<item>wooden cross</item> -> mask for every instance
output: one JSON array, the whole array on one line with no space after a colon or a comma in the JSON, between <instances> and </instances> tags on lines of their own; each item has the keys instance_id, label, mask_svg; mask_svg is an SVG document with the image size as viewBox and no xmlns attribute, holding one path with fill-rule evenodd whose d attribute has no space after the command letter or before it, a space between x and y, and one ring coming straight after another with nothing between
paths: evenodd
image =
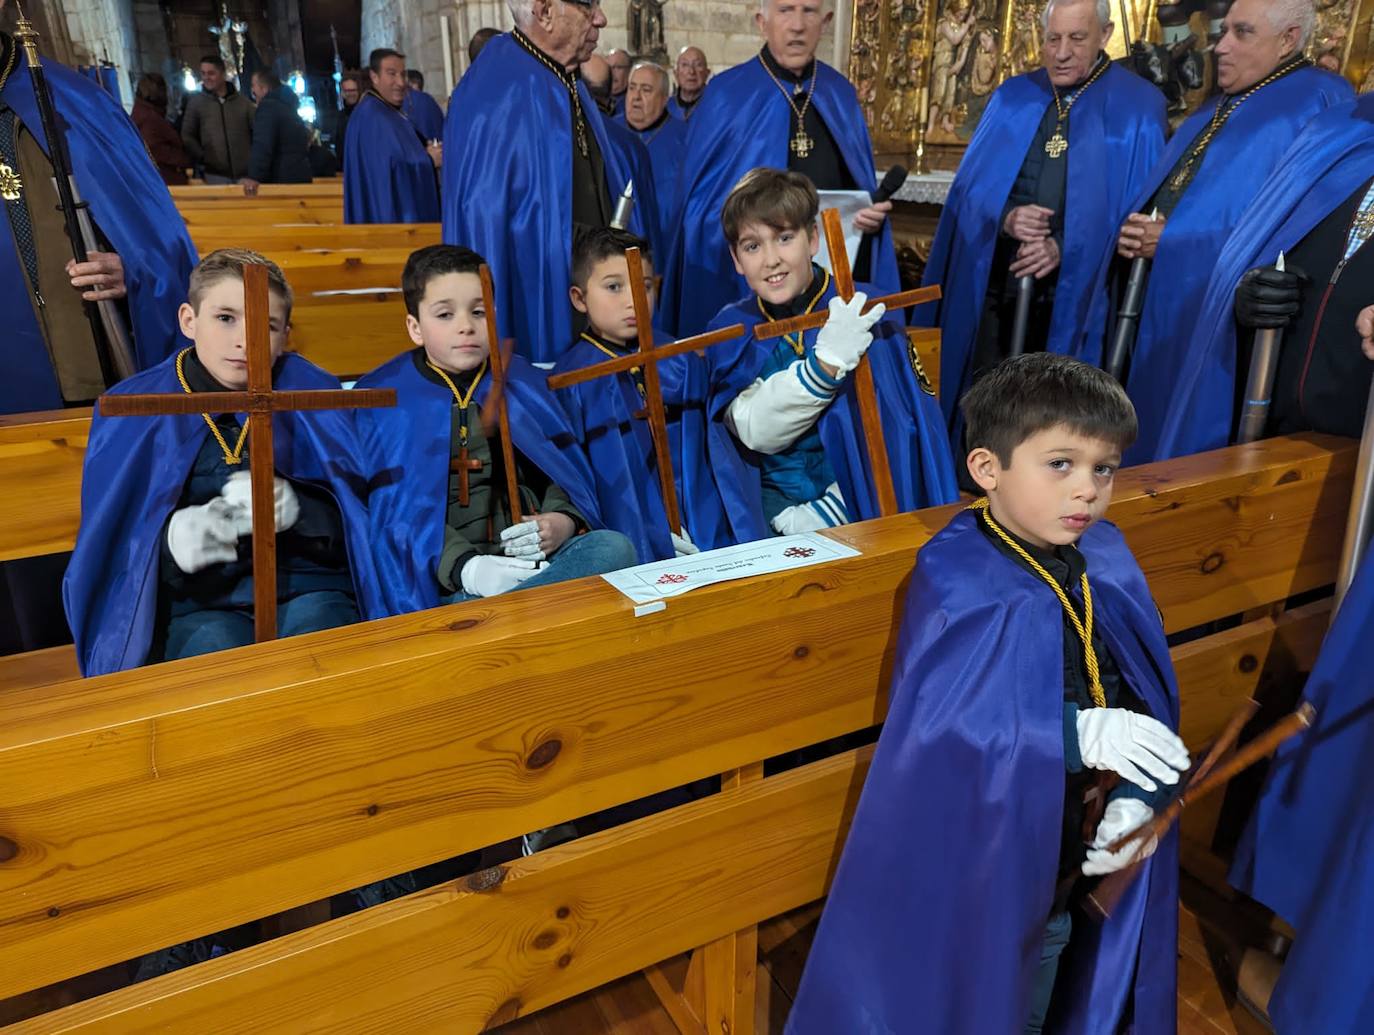
<instances>
[{"instance_id":1,"label":"wooden cross","mask_svg":"<svg viewBox=\"0 0 1374 1035\"><path fill-rule=\"evenodd\" d=\"M466 445L460 445L458 456L451 461L450 471L457 474L459 481L458 503L466 508L470 501L470 491L469 478L470 474L481 471L484 465L481 460L470 458Z\"/></svg>"},{"instance_id":2,"label":"wooden cross","mask_svg":"<svg viewBox=\"0 0 1374 1035\"><path fill-rule=\"evenodd\" d=\"M98 401L99 411L104 417L147 416L213 413L246 413L250 440L249 461L252 492L252 533L255 641L264 642L277 638L276 544L274 494L275 474L272 415L279 412L385 407L397 404L394 389L273 391L271 379L272 361L269 332L268 274L264 265L245 264L243 271L248 390L182 394L102 395Z\"/></svg>"},{"instance_id":3,"label":"wooden cross","mask_svg":"<svg viewBox=\"0 0 1374 1035\"><path fill-rule=\"evenodd\" d=\"M881 517L898 514L897 501L888 457L886 452L871 365L866 354L853 373L864 435ZM832 208L822 212L822 223L838 297L847 302L854 296L854 283L845 246L843 228L838 210ZM828 318L828 311L819 311L779 321L757 325L753 332L755 339L762 341L823 326ZM928 286L867 301L865 312L881 302L890 312L941 298L940 286Z\"/></svg>"},{"instance_id":4,"label":"wooden cross","mask_svg":"<svg viewBox=\"0 0 1374 1035\"><path fill-rule=\"evenodd\" d=\"M503 465L507 483L511 525L522 523L520 491L512 441L510 436L508 407L505 390L507 356L499 339L491 271L485 263L478 268L484 303L492 381L482 413L484 424L489 424L493 407L495 411L495 422L499 430Z\"/></svg>"},{"instance_id":5,"label":"wooden cross","mask_svg":"<svg viewBox=\"0 0 1374 1035\"><path fill-rule=\"evenodd\" d=\"M675 534L681 534L682 529L658 366L662 360L740 338L745 332L744 325L735 324L655 348L651 315L644 280L642 257L639 248L631 248L626 253L632 298L636 317L638 348L636 352L578 370L549 376L548 387L555 390L638 368L643 371L645 408L654 449L662 497L670 529Z\"/></svg>"}]
</instances>

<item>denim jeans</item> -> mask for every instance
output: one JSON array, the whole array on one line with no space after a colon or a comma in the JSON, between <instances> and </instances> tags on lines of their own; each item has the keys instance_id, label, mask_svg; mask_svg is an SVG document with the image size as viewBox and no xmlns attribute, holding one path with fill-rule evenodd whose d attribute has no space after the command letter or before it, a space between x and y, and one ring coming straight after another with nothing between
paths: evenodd
<instances>
[{"instance_id":1,"label":"denim jeans","mask_svg":"<svg viewBox=\"0 0 1374 1035\"><path fill-rule=\"evenodd\" d=\"M162 660L171 660L201 655L254 643L254 621L251 609L230 608L226 609L208 609L175 616L168 622ZM353 595L335 590L325 590L302 594L278 603L278 635L282 638L356 623L361 619Z\"/></svg>"},{"instance_id":2,"label":"denim jeans","mask_svg":"<svg viewBox=\"0 0 1374 1035\"><path fill-rule=\"evenodd\" d=\"M1069 942L1072 929L1072 920L1068 911L1052 915L1046 925L1040 960L1033 982L1031 994L1031 1007L1024 1031L1026 1035L1038 1035L1042 1032L1049 1009L1060 959Z\"/></svg>"},{"instance_id":3,"label":"denim jeans","mask_svg":"<svg viewBox=\"0 0 1374 1035\"><path fill-rule=\"evenodd\" d=\"M522 583L511 592L614 571L637 564L638 560L633 544L627 537L617 532L606 530L597 530L570 538L549 560L547 566ZM476 596L460 590L454 594L443 596L440 602L445 604L480 599Z\"/></svg>"}]
</instances>

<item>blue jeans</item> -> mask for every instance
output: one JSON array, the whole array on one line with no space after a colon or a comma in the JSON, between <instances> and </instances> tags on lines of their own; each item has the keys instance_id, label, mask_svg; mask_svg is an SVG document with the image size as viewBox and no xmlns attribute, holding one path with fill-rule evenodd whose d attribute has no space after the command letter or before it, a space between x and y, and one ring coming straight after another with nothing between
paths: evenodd
<instances>
[{"instance_id":1,"label":"blue jeans","mask_svg":"<svg viewBox=\"0 0 1374 1035\"><path fill-rule=\"evenodd\" d=\"M201 655L247 645L254 642L254 623L251 609L208 609L175 616L168 623L161 660L170 660ZM282 638L357 623L360 619L356 602L351 595L334 589L306 593L278 603L278 635Z\"/></svg>"},{"instance_id":2,"label":"blue jeans","mask_svg":"<svg viewBox=\"0 0 1374 1035\"><path fill-rule=\"evenodd\" d=\"M1040 960L1032 985L1030 1013L1024 1031L1026 1035L1041 1035L1050 1006L1060 959L1069 942L1072 929L1072 919L1068 911L1052 915L1046 925Z\"/></svg>"},{"instance_id":3,"label":"blue jeans","mask_svg":"<svg viewBox=\"0 0 1374 1035\"><path fill-rule=\"evenodd\" d=\"M547 566L518 586L512 592L610 572L636 565L638 558L632 542L623 534L607 530L595 530L569 539L549 560ZM441 603L447 604L479 599L478 596L461 591L441 597Z\"/></svg>"}]
</instances>

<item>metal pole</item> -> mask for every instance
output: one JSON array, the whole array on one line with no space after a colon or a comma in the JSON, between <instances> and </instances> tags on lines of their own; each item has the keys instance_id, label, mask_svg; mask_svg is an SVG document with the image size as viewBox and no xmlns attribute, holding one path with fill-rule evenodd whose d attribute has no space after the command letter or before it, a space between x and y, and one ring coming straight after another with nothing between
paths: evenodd
<instances>
[{"instance_id":1,"label":"metal pole","mask_svg":"<svg viewBox=\"0 0 1374 1035\"><path fill-rule=\"evenodd\" d=\"M1374 382L1371 382L1370 400L1367 406L1342 552L1335 591L1335 604L1333 615L1337 611L1357 572L1374 530Z\"/></svg>"},{"instance_id":2,"label":"metal pole","mask_svg":"<svg viewBox=\"0 0 1374 1035\"><path fill-rule=\"evenodd\" d=\"M1250 443L1262 437L1268 419L1281 346L1281 327L1256 330L1237 437L1237 443ZM1281 272L1286 271L1284 256L1281 251L1275 263L1275 269Z\"/></svg>"},{"instance_id":3,"label":"metal pole","mask_svg":"<svg viewBox=\"0 0 1374 1035\"><path fill-rule=\"evenodd\" d=\"M1018 279L1016 293L1016 305L1009 353L1010 357L1021 355L1025 350L1025 341L1028 329L1030 309L1035 283L1034 276L1026 275Z\"/></svg>"},{"instance_id":4,"label":"metal pole","mask_svg":"<svg viewBox=\"0 0 1374 1035\"><path fill-rule=\"evenodd\" d=\"M1137 334L1150 265L1150 261L1140 256L1132 261L1113 338L1103 367L1117 382L1122 382L1124 371Z\"/></svg>"}]
</instances>

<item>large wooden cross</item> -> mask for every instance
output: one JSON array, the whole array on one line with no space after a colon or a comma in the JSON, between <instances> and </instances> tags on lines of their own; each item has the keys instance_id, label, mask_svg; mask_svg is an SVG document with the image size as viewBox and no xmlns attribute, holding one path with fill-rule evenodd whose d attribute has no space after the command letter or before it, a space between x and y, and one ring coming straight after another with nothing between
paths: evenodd
<instances>
[{"instance_id":1,"label":"large wooden cross","mask_svg":"<svg viewBox=\"0 0 1374 1035\"><path fill-rule=\"evenodd\" d=\"M881 517L898 514L897 499L882 431L881 420L871 366L866 354L853 373L865 441ZM832 208L822 212L822 223L837 295L846 302L854 296L854 283L845 245L843 228L838 210ZM828 318L828 311L823 310L787 319L758 325L753 330L754 338L761 341L822 327ZM864 312L881 303L892 311L939 299L941 295L940 286L928 286L868 300Z\"/></svg>"},{"instance_id":2,"label":"large wooden cross","mask_svg":"<svg viewBox=\"0 0 1374 1035\"><path fill-rule=\"evenodd\" d=\"M623 372L642 369L644 380L645 411L654 448L661 493L670 529L675 534L681 534L682 528L658 366L662 360L739 338L745 333L744 325L737 324L656 347L644 278L642 257L639 248L630 248L626 255L637 328L638 351L602 363L548 377L548 387L555 390Z\"/></svg>"},{"instance_id":3,"label":"large wooden cross","mask_svg":"<svg viewBox=\"0 0 1374 1035\"><path fill-rule=\"evenodd\" d=\"M492 382L482 409L482 420L489 436L493 410L500 436L503 465L507 484L511 525L522 523L520 492L513 444L510 433L508 407L505 389L508 356L499 337L492 279L489 267L483 263L478 270L484 302Z\"/></svg>"},{"instance_id":4,"label":"large wooden cross","mask_svg":"<svg viewBox=\"0 0 1374 1035\"><path fill-rule=\"evenodd\" d=\"M260 643L277 638L276 543L274 493L275 474L272 415L278 412L385 407L397 404L394 389L274 391L271 379L273 360L270 352L268 278L266 267L248 263L243 268L248 390L182 394L102 395L97 402L103 417L150 416L213 413L246 413L250 443L249 454L252 494L252 533L255 640Z\"/></svg>"}]
</instances>

